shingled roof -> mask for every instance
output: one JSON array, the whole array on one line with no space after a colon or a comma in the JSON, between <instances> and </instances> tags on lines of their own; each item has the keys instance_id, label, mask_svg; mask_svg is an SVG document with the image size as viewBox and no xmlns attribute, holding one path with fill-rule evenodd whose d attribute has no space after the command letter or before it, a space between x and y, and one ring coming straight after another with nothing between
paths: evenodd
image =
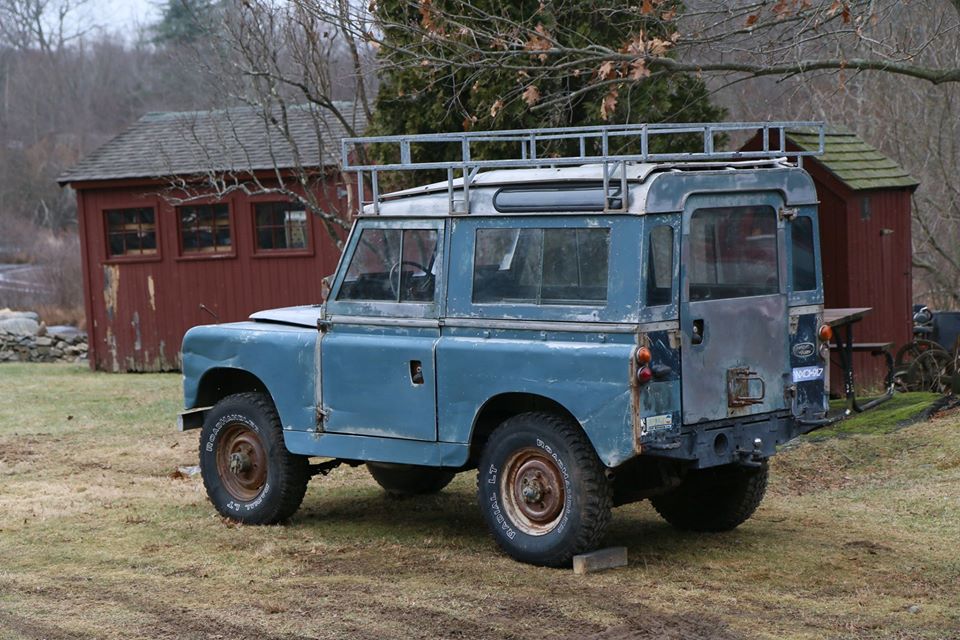
<instances>
[{"instance_id":1,"label":"shingled roof","mask_svg":"<svg viewBox=\"0 0 960 640\"><path fill-rule=\"evenodd\" d=\"M822 165L832 174L854 191L885 188L908 188L915 187L920 183L892 160L845 128L841 127L829 127L825 134L825 147L823 155L817 156L814 160ZM819 137L816 132L798 129L787 131L787 139L803 150L817 151L819 147Z\"/></svg>"},{"instance_id":2,"label":"shingled roof","mask_svg":"<svg viewBox=\"0 0 960 640\"><path fill-rule=\"evenodd\" d=\"M289 138L284 134L279 109L266 115L261 108L243 107L208 111L147 113L124 131L87 156L56 179L61 184L77 182L140 178L158 178L214 172L236 172L336 165L340 158L340 139L348 135L346 128L331 112L312 105L298 105L287 109ZM358 135L363 133L366 123L364 111L347 102L335 102L336 108L353 127ZM294 152L299 152L299 163Z\"/></svg>"}]
</instances>

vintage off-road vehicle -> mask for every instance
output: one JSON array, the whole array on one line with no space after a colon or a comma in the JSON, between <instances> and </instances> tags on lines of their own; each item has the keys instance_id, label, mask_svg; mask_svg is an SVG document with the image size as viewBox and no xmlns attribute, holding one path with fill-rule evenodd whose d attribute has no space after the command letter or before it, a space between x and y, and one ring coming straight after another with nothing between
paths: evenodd
<instances>
[{"instance_id":1,"label":"vintage off-road vehicle","mask_svg":"<svg viewBox=\"0 0 960 640\"><path fill-rule=\"evenodd\" d=\"M247 523L274 523L290 517L300 505L310 477L344 463L365 465L388 493L421 494L440 491L461 471L477 469L478 502L493 537L504 551L523 562L556 566L599 544L614 506L647 498L667 521L678 528L705 531L731 530L751 516L765 493L769 459L779 445L826 422L825 365L830 330L823 326L816 191L798 156L782 148L786 128L818 123L752 124L651 125L354 139L344 141L343 165L358 172L361 207L324 304L254 313L248 322L196 327L187 332L182 349L185 402L180 428L200 428L200 466L208 495L220 514ZM381 196L377 178L383 171L446 170L447 181ZM715 139L735 130L762 132L763 149L752 152L716 152ZM358 144L394 145L397 162L379 166L353 164ZM685 154L652 152L664 135L702 139L703 151ZM433 144L452 145L463 153L457 162L417 162L418 148ZM520 152L513 159L473 161L470 154L483 144L516 145ZM542 158L537 152L557 144L576 151ZM624 141L634 149L618 156L610 151Z\"/></svg>"}]
</instances>

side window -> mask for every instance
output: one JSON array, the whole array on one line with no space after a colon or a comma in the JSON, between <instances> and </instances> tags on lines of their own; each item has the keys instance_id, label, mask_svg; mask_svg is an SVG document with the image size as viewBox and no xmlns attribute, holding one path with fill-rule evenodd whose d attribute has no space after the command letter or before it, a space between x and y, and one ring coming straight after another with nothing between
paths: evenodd
<instances>
[{"instance_id":1,"label":"side window","mask_svg":"<svg viewBox=\"0 0 960 640\"><path fill-rule=\"evenodd\" d=\"M369 228L363 230L337 297L338 300L398 302L434 302L436 281L438 232L434 229L389 229Z\"/></svg>"},{"instance_id":2,"label":"side window","mask_svg":"<svg viewBox=\"0 0 960 640\"><path fill-rule=\"evenodd\" d=\"M495 229L480 229L476 231L472 300L477 303L571 304L576 305L602 303L606 301L609 251L609 229L568 229L499 228Z\"/></svg>"},{"instance_id":3,"label":"side window","mask_svg":"<svg viewBox=\"0 0 960 640\"><path fill-rule=\"evenodd\" d=\"M814 247L813 226L811 217L797 217L791 222L792 252L793 267L792 271L793 291L806 291L816 289L816 271Z\"/></svg>"},{"instance_id":4,"label":"side window","mask_svg":"<svg viewBox=\"0 0 960 640\"><path fill-rule=\"evenodd\" d=\"M647 254L648 258L647 263L646 300L648 306L652 306L669 304L672 298L673 272L673 228L668 225L660 225L653 228L649 235Z\"/></svg>"}]
</instances>

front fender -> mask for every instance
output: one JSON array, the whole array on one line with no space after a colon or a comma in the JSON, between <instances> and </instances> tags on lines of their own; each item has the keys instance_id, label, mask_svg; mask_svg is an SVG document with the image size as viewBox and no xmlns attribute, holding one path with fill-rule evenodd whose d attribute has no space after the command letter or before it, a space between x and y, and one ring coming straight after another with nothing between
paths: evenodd
<instances>
[{"instance_id":1,"label":"front fender","mask_svg":"<svg viewBox=\"0 0 960 640\"><path fill-rule=\"evenodd\" d=\"M236 369L250 373L265 385L273 400L285 430L309 431L316 429L316 348L318 333L317 329L253 322L242 322L229 324L200 326L190 329L185 336L182 347L182 366L185 410L197 408L200 385L206 373L215 368Z\"/></svg>"}]
</instances>

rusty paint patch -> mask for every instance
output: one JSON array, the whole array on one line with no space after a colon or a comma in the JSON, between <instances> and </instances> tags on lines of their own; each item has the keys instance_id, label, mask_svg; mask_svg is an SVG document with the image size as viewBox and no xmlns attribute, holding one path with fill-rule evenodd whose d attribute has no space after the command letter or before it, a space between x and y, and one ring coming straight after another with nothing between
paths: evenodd
<instances>
[{"instance_id":1,"label":"rusty paint patch","mask_svg":"<svg viewBox=\"0 0 960 640\"><path fill-rule=\"evenodd\" d=\"M110 326L107 327L105 340L107 344L108 351L110 354L112 362L112 372L119 372L119 365L117 351L117 345L116 338Z\"/></svg>"},{"instance_id":2,"label":"rusty paint patch","mask_svg":"<svg viewBox=\"0 0 960 640\"><path fill-rule=\"evenodd\" d=\"M120 274L118 265L103 265L103 284L104 302L108 319L109 321L113 321L117 304L120 279Z\"/></svg>"},{"instance_id":3,"label":"rusty paint patch","mask_svg":"<svg viewBox=\"0 0 960 640\"><path fill-rule=\"evenodd\" d=\"M147 285L149 298L149 304L152 311L156 311L155 289L155 285L154 280L152 275L148 275L147 281Z\"/></svg>"}]
</instances>

